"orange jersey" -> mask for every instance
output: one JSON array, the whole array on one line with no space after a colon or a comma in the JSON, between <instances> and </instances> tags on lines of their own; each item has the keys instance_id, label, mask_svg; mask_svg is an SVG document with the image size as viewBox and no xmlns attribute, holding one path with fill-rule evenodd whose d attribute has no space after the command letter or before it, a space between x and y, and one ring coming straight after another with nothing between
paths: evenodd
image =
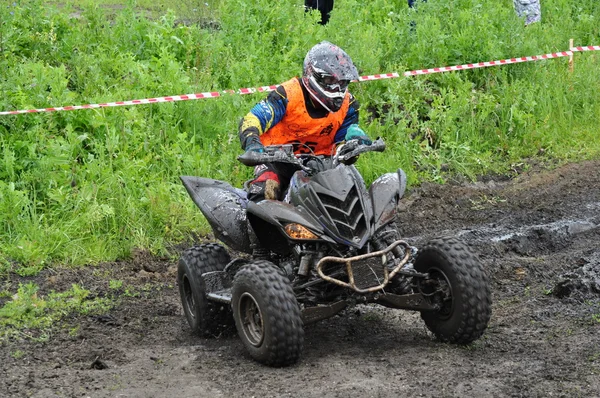
<instances>
[{"instance_id":1,"label":"orange jersey","mask_svg":"<svg viewBox=\"0 0 600 398\"><path fill-rule=\"evenodd\" d=\"M331 156L335 145L334 139L337 131L341 126L348 112L350 101L350 94L347 92L341 107L337 112L331 112L322 118L312 118L307 111L301 84L298 79L294 78L281 84L286 91L288 102L285 114L281 121L261 135L260 139L263 145L295 144L294 149L296 153L308 153L312 152L317 155Z\"/></svg>"}]
</instances>

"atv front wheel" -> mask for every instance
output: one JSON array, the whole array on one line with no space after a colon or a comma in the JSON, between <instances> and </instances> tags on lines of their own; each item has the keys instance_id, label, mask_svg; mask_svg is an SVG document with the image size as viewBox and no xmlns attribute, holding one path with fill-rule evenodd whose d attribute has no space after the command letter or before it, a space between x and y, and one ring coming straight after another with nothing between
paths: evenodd
<instances>
[{"instance_id":1,"label":"atv front wheel","mask_svg":"<svg viewBox=\"0 0 600 398\"><path fill-rule=\"evenodd\" d=\"M207 300L206 295L206 289L201 275L213 271L222 271L230 261L230 257L225 248L217 244L196 245L184 251L179 261L177 278L181 300L186 318L193 332L201 336L218 334L232 324L231 312L228 306Z\"/></svg>"},{"instance_id":2,"label":"atv front wheel","mask_svg":"<svg viewBox=\"0 0 600 398\"><path fill-rule=\"evenodd\" d=\"M448 237L435 239L419 250L414 265L416 271L430 274L428 279L419 279L417 286L419 290L433 306L437 307L437 311L422 311L421 316L429 330L438 338L445 342L460 344L468 344L479 338L487 328L491 315L491 294L487 276L482 266L476 257L465 244L455 238Z\"/></svg>"},{"instance_id":3,"label":"atv front wheel","mask_svg":"<svg viewBox=\"0 0 600 398\"><path fill-rule=\"evenodd\" d=\"M242 341L252 358L261 363L271 366L285 366L293 364L298 361L303 348L304 332L300 309L288 277L284 275L283 271L269 261L259 260L245 265L237 273L234 278L232 290L232 307L237 331Z\"/></svg>"}]
</instances>

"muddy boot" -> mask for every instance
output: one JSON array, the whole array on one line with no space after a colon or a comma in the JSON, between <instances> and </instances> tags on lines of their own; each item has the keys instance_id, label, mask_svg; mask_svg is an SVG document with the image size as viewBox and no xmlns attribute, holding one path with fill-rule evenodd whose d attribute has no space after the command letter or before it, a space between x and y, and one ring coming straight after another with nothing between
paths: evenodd
<instances>
[{"instance_id":1,"label":"muddy boot","mask_svg":"<svg viewBox=\"0 0 600 398\"><path fill-rule=\"evenodd\" d=\"M278 200L280 191L280 186L279 182L270 179L266 181L264 195L265 199L276 200Z\"/></svg>"}]
</instances>

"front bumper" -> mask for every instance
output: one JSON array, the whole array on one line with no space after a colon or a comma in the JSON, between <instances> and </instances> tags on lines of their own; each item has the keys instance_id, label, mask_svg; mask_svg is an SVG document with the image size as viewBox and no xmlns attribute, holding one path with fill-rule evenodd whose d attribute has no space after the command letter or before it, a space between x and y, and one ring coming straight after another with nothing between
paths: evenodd
<instances>
[{"instance_id":1,"label":"front bumper","mask_svg":"<svg viewBox=\"0 0 600 398\"><path fill-rule=\"evenodd\" d=\"M316 270L319 276L326 281L351 289L361 294L375 292L383 289L390 281L408 262L411 256L411 246L403 240L397 240L383 250L347 258L330 256L324 257L317 263ZM325 274L324 270L329 269L326 265L332 263L345 263L347 282ZM390 269L387 265L387 254L399 245L404 246L404 257Z\"/></svg>"}]
</instances>

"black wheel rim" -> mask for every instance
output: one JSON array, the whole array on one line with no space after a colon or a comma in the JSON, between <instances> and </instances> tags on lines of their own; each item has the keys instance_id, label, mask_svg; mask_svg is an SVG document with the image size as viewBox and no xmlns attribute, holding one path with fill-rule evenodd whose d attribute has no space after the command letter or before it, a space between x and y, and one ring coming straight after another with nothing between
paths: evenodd
<instances>
[{"instance_id":1,"label":"black wheel rim","mask_svg":"<svg viewBox=\"0 0 600 398\"><path fill-rule=\"evenodd\" d=\"M452 286L447 276L440 268L433 267L428 270L429 278L419 284L420 291L432 305L438 307L437 315L441 319L448 319L452 316L454 309L454 298L452 292Z\"/></svg>"},{"instance_id":2,"label":"black wheel rim","mask_svg":"<svg viewBox=\"0 0 600 398\"><path fill-rule=\"evenodd\" d=\"M194 299L191 285L189 280L185 274L182 279L183 292L184 298L183 303L184 301L186 311L191 318L195 319L195 314L196 304Z\"/></svg>"},{"instance_id":3,"label":"black wheel rim","mask_svg":"<svg viewBox=\"0 0 600 398\"><path fill-rule=\"evenodd\" d=\"M238 310L242 328L247 341L254 346L257 347L261 345L264 339L264 326L262 313L256 300L250 293L246 292L240 296Z\"/></svg>"}]
</instances>

